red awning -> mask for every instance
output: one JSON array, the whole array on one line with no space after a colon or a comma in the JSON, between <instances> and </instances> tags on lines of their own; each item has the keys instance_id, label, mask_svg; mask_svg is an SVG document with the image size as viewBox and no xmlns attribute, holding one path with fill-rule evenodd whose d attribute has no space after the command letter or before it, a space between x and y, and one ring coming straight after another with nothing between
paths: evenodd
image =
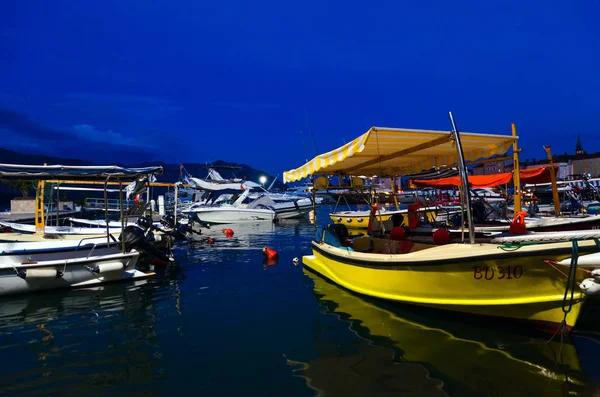
<instances>
[{"instance_id":1,"label":"red awning","mask_svg":"<svg viewBox=\"0 0 600 397\"><path fill-rule=\"evenodd\" d=\"M472 188L484 188L493 187L509 183L513 178L513 172L511 172L488 175L468 176L469 186ZM541 167L524 169L520 170L520 180L522 184L526 183L533 184L546 183L551 181L550 170L550 166L543 166ZM458 176L451 177L432 180L412 180L411 182L417 187L434 187L440 189L450 189L460 186L460 180ZM559 168L555 166L555 174Z\"/></svg>"}]
</instances>

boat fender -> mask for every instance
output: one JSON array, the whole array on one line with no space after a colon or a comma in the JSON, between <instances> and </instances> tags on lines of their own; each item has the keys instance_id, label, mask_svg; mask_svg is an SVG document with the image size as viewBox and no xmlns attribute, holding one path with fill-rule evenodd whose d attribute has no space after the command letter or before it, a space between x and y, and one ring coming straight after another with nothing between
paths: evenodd
<instances>
[{"instance_id":1,"label":"boat fender","mask_svg":"<svg viewBox=\"0 0 600 397\"><path fill-rule=\"evenodd\" d=\"M299 259L298 257L294 257L292 261L295 266L297 266L299 263Z\"/></svg>"},{"instance_id":2,"label":"boat fender","mask_svg":"<svg viewBox=\"0 0 600 397\"><path fill-rule=\"evenodd\" d=\"M587 295L600 295L600 282L594 278L587 278L582 281L579 285L580 289Z\"/></svg>"},{"instance_id":3,"label":"boat fender","mask_svg":"<svg viewBox=\"0 0 600 397\"><path fill-rule=\"evenodd\" d=\"M343 220L342 219L341 217L337 217L336 219L338 222Z\"/></svg>"},{"instance_id":4,"label":"boat fender","mask_svg":"<svg viewBox=\"0 0 600 397\"><path fill-rule=\"evenodd\" d=\"M352 219L350 218L346 218L346 222L349 223L353 222L352 221Z\"/></svg>"},{"instance_id":5,"label":"boat fender","mask_svg":"<svg viewBox=\"0 0 600 397\"><path fill-rule=\"evenodd\" d=\"M21 271L17 271L17 275L23 279L28 280L32 280L57 279L63 276L63 273L53 268L39 269L35 269L25 269Z\"/></svg>"},{"instance_id":6,"label":"boat fender","mask_svg":"<svg viewBox=\"0 0 600 397\"><path fill-rule=\"evenodd\" d=\"M409 229L415 229L419 224L419 217L416 211L418 210L419 206L418 204L412 204L408 206L408 223Z\"/></svg>"},{"instance_id":7,"label":"boat fender","mask_svg":"<svg viewBox=\"0 0 600 397\"><path fill-rule=\"evenodd\" d=\"M276 260L278 259L278 253L276 250L270 249L269 248L265 246L262 251L265 256L269 259Z\"/></svg>"},{"instance_id":8,"label":"boat fender","mask_svg":"<svg viewBox=\"0 0 600 397\"><path fill-rule=\"evenodd\" d=\"M595 279L599 281L600 281L600 269L593 269L595 270L591 271L591 275L594 276Z\"/></svg>"},{"instance_id":9,"label":"boat fender","mask_svg":"<svg viewBox=\"0 0 600 397\"><path fill-rule=\"evenodd\" d=\"M229 238L233 237L234 233L234 231L232 229L228 228L224 228L223 230L222 228L223 235L224 233L226 237Z\"/></svg>"},{"instance_id":10,"label":"boat fender","mask_svg":"<svg viewBox=\"0 0 600 397\"><path fill-rule=\"evenodd\" d=\"M433 234L433 242L437 245L444 245L449 243L450 239L450 233L447 229L443 228L438 228Z\"/></svg>"},{"instance_id":11,"label":"boat fender","mask_svg":"<svg viewBox=\"0 0 600 397\"><path fill-rule=\"evenodd\" d=\"M400 226L393 227L390 233L390 239L393 240L398 241L403 240L406 236L406 232L404 228Z\"/></svg>"},{"instance_id":12,"label":"boat fender","mask_svg":"<svg viewBox=\"0 0 600 397\"><path fill-rule=\"evenodd\" d=\"M362 221L363 223L363 218L357 218L357 222L361 223Z\"/></svg>"},{"instance_id":13,"label":"boat fender","mask_svg":"<svg viewBox=\"0 0 600 397\"><path fill-rule=\"evenodd\" d=\"M527 233L526 229L525 218L529 214L526 212L518 212L515 217L511 223L509 228L509 232L513 234L525 234Z\"/></svg>"},{"instance_id":14,"label":"boat fender","mask_svg":"<svg viewBox=\"0 0 600 397\"><path fill-rule=\"evenodd\" d=\"M105 263L99 264L94 268L91 268L92 272L100 274L110 272L123 270L124 266L125 267L123 263L119 262L109 262Z\"/></svg>"}]
</instances>

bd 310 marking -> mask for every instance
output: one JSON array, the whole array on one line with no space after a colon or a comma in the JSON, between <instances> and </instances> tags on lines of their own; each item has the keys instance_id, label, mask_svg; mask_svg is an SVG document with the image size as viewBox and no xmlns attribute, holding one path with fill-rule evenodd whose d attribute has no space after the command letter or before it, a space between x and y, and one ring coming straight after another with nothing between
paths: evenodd
<instances>
[{"instance_id":1,"label":"bd 310 marking","mask_svg":"<svg viewBox=\"0 0 600 397\"><path fill-rule=\"evenodd\" d=\"M520 279L523 274L523 270L521 264L516 266L499 266L495 268L486 266L483 267L479 266L473 266L473 275L474 279L479 280L481 279L486 280L499 279L497 280L508 279L506 280L515 279Z\"/></svg>"}]
</instances>

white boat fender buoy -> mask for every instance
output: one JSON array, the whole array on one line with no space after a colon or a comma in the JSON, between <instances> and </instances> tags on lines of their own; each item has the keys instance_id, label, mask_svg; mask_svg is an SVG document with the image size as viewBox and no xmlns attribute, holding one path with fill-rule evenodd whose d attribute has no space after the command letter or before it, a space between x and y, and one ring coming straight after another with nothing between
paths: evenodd
<instances>
[{"instance_id":1,"label":"white boat fender buoy","mask_svg":"<svg viewBox=\"0 0 600 397\"><path fill-rule=\"evenodd\" d=\"M294 257L292 263L293 261L293 264L297 266L299 262L299 258L298 257Z\"/></svg>"},{"instance_id":2,"label":"white boat fender buoy","mask_svg":"<svg viewBox=\"0 0 600 397\"><path fill-rule=\"evenodd\" d=\"M353 222L352 221L352 218L348 218L345 220L349 223Z\"/></svg>"},{"instance_id":3,"label":"white boat fender buoy","mask_svg":"<svg viewBox=\"0 0 600 397\"><path fill-rule=\"evenodd\" d=\"M591 271L591 275L594 276L595 279L599 281L600 281L600 269L593 269L595 270Z\"/></svg>"},{"instance_id":4,"label":"white boat fender buoy","mask_svg":"<svg viewBox=\"0 0 600 397\"><path fill-rule=\"evenodd\" d=\"M582 281L579 285L580 289L587 295L600 295L600 283L594 278L587 278Z\"/></svg>"},{"instance_id":5,"label":"white boat fender buoy","mask_svg":"<svg viewBox=\"0 0 600 397\"><path fill-rule=\"evenodd\" d=\"M98 274L110 272L123 270L124 266L125 267L123 263L119 262L106 262L108 263L104 263L96 265L96 267L92 268L91 271Z\"/></svg>"},{"instance_id":6,"label":"white boat fender buoy","mask_svg":"<svg viewBox=\"0 0 600 397\"><path fill-rule=\"evenodd\" d=\"M591 254L581 255L578 258L578 266L600 266L600 253L595 253ZM556 263L565 266L570 266L571 262L571 258L570 257Z\"/></svg>"},{"instance_id":7,"label":"white boat fender buoy","mask_svg":"<svg viewBox=\"0 0 600 397\"><path fill-rule=\"evenodd\" d=\"M28 280L40 280L57 279L63 276L63 273L54 268L44 268L40 269L30 268L31 269L26 269L19 271L17 271L17 275L23 279Z\"/></svg>"},{"instance_id":8,"label":"white boat fender buoy","mask_svg":"<svg viewBox=\"0 0 600 397\"><path fill-rule=\"evenodd\" d=\"M362 221L363 223L363 218L357 218L357 222L361 223Z\"/></svg>"}]
</instances>

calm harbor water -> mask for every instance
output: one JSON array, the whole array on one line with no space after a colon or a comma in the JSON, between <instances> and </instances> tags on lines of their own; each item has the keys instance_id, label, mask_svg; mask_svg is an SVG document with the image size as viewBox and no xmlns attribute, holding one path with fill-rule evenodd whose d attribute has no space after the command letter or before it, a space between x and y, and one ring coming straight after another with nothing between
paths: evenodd
<instances>
[{"instance_id":1,"label":"calm harbor water","mask_svg":"<svg viewBox=\"0 0 600 397\"><path fill-rule=\"evenodd\" d=\"M181 391L187 395L230 396L600 396L599 342L590 336L572 336L561 345L559 337L548 343L549 335L534 335L506 324L390 304L351 293L291 262L308 248L316 227L306 220L283 222L277 225L232 226L236 235L227 240L218 226L203 232L217 240L213 246L200 242L178 245L175 252L179 264L144 282L111 284L91 289L66 290L0 299L0 395L35 396L173 395ZM262 246L274 248L281 254L277 265L263 264ZM330 207L321 207L317 218L325 223Z\"/></svg>"}]
</instances>

